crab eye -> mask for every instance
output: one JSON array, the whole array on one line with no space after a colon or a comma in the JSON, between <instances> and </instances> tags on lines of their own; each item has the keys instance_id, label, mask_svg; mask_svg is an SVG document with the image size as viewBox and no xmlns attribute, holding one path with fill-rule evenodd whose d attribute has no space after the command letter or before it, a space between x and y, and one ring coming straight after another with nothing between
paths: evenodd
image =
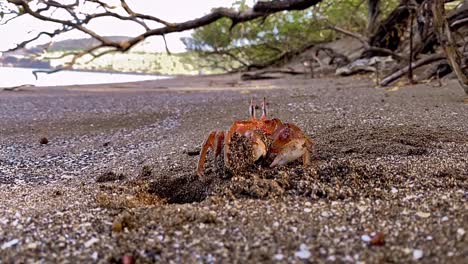
<instances>
[{"instance_id":1,"label":"crab eye","mask_svg":"<svg viewBox=\"0 0 468 264\"><path fill-rule=\"evenodd\" d=\"M287 127L284 129L283 130L279 136L280 141L281 140L285 140L289 138L291 134L291 129Z\"/></svg>"}]
</instances>

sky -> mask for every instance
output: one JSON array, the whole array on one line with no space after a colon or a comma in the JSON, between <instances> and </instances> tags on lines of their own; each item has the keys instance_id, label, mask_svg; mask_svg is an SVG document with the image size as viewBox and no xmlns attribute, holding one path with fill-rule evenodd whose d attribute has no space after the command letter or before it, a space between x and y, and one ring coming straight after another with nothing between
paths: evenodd
<instances>
[{"instance_id":1,"label":"sky","mask_svg":"<svg viewBox=\"0 0 468 264\"><path fill-rule=\"evenodd\" d=\"M211 9L217 7L230 7L236 0L127 0L128 4L134 11L149 14L170 22L181 22L199 17L210 12ZM15 44L32 37L36 33L47 29L52 31L56 28L56 24L41 22L30 17L24 17L14 20L5 25L0 25L0 36L8 36L0 42L0 51L6 50L15 46ZM89 25L89 28L101 34L106 35L135 36L143 32L142 27L132 23L120 23L113 19L102 19ZM180 40L181 37L186 37L190 36L190 31L168 34L166 38L170 52L181 52L186 49ZM145 49L150 49L156 51L165 51L164 43L161 37L157 36L149 38ZM54 39L59 40L74 38L88 37L79 32L70 32ZM39 44L49 42L50 38L46 37L35 43ZM59 18L64 15L56 13L53 15ZM113 0L104 2L121 2ZM62 3L68 1L58 1Z\"/></svg>"}]
</instances>

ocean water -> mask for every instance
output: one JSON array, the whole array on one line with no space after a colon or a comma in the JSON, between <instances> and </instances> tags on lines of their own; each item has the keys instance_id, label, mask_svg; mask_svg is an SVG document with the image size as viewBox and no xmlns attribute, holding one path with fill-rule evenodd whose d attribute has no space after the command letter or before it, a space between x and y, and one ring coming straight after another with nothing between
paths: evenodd
<instances>
[{"instance_id":1,"label":"ocean water","mask_svg":"<svg viewBox=\"0 0 468 264\"><path fill-rule=\"evenodd\" d=\"M36 79L32 72L37 69L26 68L0 67L0 87L13 87L23 85L48 86L78 85L87 84L113 83L132 82L136 81L153 80L168 78L170 78L166 76L133 74L113 73L79 71L62 71L52 74L38 73L38 79Z\"/></svg>"}]
</instances>

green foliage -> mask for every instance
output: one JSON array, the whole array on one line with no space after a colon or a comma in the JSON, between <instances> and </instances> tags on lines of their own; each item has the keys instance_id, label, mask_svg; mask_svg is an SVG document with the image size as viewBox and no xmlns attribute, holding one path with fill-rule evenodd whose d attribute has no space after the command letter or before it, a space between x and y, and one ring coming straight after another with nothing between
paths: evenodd
<instances>
[{"instance_id":1,"label":"green foliage","mask_svg":"<svg viewBox=\"0 0 468 264\"><path fill-rule=\"evenodd\" d=\"M215 71L205 67L200 67L200 65L209 64L205 59L201 59L194 52L176 53L170 55L166 53L153 53L129 50L131 51L124 53L111 53L95 59L91 61L92 56L86 56L76 62L73 68L83 70L99 70L136 73L135 72L151 74L173 75L186 74L197 74L201 72L208 73L220 73L221 71ZM39 59L50 62L52 66L57 67L64 64L71 59L68 57L57 59L49 59L60 57L64 54L64 51L52 51L44 54ZM197 64L188 63L188 62L197 61Z\"/></svg>"},{"instance_id":2,"label":"green foliage","mask_svg":"<svg viewBox=\"0 0 468 264\"><path fill-rule=\"evenodd\" d=\"M300 50L304 47L311 44L330 40L337 36L335 32L325 29L325 25L329 23L352 31L364 33L367 26L367 0L324 0L318 6L302 11L279 12L266 18L239 24L232 28L230 19L223 19L201 28L196 29L190 38L182 39L188 50L195 51L202 57L211 56L212 68L221 68L218 62L223 61L224 67L231 70L248 65L258 65L267 64L286 53ZM398 0L382 1L382 17L386 16L399 2ZM234 2L233 8L239 11L249 9L244 0Z\"/></svg>"},{"instance_id":3,"label":"green foliage","mask_svg":"<svg viewBox=\"0 0 468 264\"><path fill-rule=\"evenodd\" d=\"M253 64L262 64L276 58L285 53L299 49L308 43L320 41L327 38L320 30L320 25L311 23L312 11L298 11L279 13L266 18L239 24L232 28L230 19L223 19L202 28L197 29L192 35L192 37L183 39L184 43L189 50L198 52L202 56L210 55L218 58L214 61L224 60L225 64L231 64L231 69L242 66ZM220 65L212 65L217 69Z\"/></svg>"}]
</instances>

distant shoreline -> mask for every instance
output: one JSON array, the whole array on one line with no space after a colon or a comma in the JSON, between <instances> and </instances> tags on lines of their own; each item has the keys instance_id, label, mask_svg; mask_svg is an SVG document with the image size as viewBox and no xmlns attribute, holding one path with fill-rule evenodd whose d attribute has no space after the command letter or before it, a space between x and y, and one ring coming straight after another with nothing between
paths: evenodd
<instances>
[{"instance_id":1,"label":"distant shoreline","mask_svg":"<svg viewBox=\"0 0 468 264\"><path fill-rule=\"evenodd\" d=\"M81 72L99 73L112 74L121 74L132 75L153 76L157 76L171 78L177 76L181 76L179 75L168 75L157 73L134 72L125 72L110 70L99 70L77 69L64 69L60 71ZM11 68L26 69L44 71L53 71L57 69L55 68L39 68L25 67L21 67L5 65L0 65L0 68ZM194 76L192 75L188 75L188 74L184 76Z\"/></svg>"},{"instance_id":2,"label":"distant shoreline","mask_svg":"<svg viewBox=\"0 0 468 264\"><path fill-rule=\"evenodd\" d=\"M50 74L45 73L43 74L39 73L35 76L32 72L37 71L42 71L55 70L53 69L43 69L19 67L1 67L0 68L0 74L2 77L0 80L0 87L5 88L12 88L25 85L38 86L58 86L81 85L91 85L107 83L111 83L134 82L152 80L171 79L175 76L140 73L119 72L113 71L101 71L77 70L63 70Z\"/></svg>"}]
</instances>

